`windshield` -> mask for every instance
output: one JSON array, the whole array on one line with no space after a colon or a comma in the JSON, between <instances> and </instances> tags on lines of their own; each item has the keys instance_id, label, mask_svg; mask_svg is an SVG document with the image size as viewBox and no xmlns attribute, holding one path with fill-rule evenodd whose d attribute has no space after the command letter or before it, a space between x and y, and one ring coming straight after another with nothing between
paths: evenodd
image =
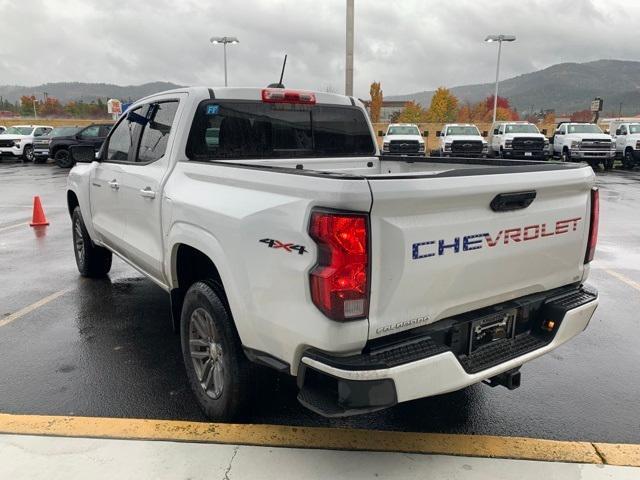
<instances>
[{"instance_id":1,"label":"windshield","mask_svg":"<svg viewBox=\"0 0 640 480\"><path fill-rule=\"evenodd\" d=\"M78 127L57 127L52 130L49 134L46 135L49 137L56 137L73 135L79 131L81 129Z\"/></svg>"},{"instance_id":2,"label":"windshield","mask_svg":"<svg viewBox=\"0 0 640 480\"><path fill-rule=\"evenodd\" d=\"M33 129L32 127L9 127L4 133L4 134L25 135L29 135L32 133Z\"/></svg>"},{"instance_id":3,"label":"windshield","mask_svg":"<svg viewBox=\"0 0 640 480\"><path fill-rule=\"evenodd\" d=\"M603 133L601 129L597 125L591 124L572 124L568 126L568 133L572 134L573 133Z\"/></svg>"},{"instance_id":4,"label":"windshield","mask_svg":"<svg viewBox=\"0 0 640 480\"><path fill-rule=\"evenodd\" d=\"M635 134L640 133L640 124L630 124L629 127L629 131L631 134Z\"/></svg>"},{"instance_id":5,"label":"windshield","mask_svg":"<svg viewBox=\"0 0 640 480\"><path fill-rule=\"evenodd\" d=\"M258 102L217 102L205 101L199 107L194 118L187 145L187 155L190 159L201 161L223 159L250 158L331 157L375 155L375 147L365 115L360 109L352 107L321 105L310 106L306 105L274 104Z\"/></svg>"},{"instance_id":6,"label":"windshield","mask_svg":"<svg viewBox=\"0 0 640 480\"><path fill-rule=\"evenodd\" d=\"M512 124L510 125L506 125L506 133L539 133L538 129L535 125L531 124Z\"/></svg>"},{"instance_id":7,"label":"windshield","mask_svg":"<svg viewBox=\"0 0 640 480\"><path fill-rule=\"evenodd\" d=\"M479 136L480 134L478 129L474 126L452 126L447 128L446 134L447 136L458 135L470 135Z\"/></svg>"},{"instance_id":8,"label":"windshield","mask_svg":"<svg viewBox=\"0 0 640 480\"><path fill-rule=\"evenodd\" d=\"M387 135L420 135L419 129L415 126L409 125L402 126L390 126L387 132Z\"/></svg>"}]
</instances>

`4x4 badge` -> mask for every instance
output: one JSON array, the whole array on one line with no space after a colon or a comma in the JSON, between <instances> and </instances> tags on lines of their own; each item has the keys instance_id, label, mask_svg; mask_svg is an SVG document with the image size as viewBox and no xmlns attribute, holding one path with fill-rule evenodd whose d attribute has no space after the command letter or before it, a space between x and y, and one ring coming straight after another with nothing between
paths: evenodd
<instances>
[{"instance_id":1,"label":"4x4 badge","mask_svg":"<svg viewBox=\"0 0 640 480\"><path fill-rule=\"evenodd\" d=\"M266 238L258 241L264 243L270 248L278 249L282 249L287 252L297 251L301 255L309 251L303 245L299 245L291 243L285 243L278 240L271 239Z\"/></svg>"}]
</instances>

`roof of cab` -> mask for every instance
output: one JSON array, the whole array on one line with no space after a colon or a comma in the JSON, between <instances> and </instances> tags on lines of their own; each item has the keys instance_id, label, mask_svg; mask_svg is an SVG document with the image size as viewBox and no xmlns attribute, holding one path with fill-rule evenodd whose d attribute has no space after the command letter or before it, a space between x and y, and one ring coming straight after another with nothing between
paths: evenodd
<instances>
[{"instance_id":1,"label":"roof of cab","mask_svg":"<svg viewBox=\"0 0 640 480\"><path fill-rule=\"evenodd\" d=\"M223 100L251 100L262 101L262 91L266 88L258 87L216 87L194 86L192 87L184 87L156 93L143 98L134 103L137 104L154 98L155 97L175 93L186 93L199 97ZM361 102L353 97L337 94L303 89L285 88L285 90L300 91L309 92L314 94L316 98L316 103L321 104L346 105L356 105L361 106Z\"/></svg>"}]
</instances>

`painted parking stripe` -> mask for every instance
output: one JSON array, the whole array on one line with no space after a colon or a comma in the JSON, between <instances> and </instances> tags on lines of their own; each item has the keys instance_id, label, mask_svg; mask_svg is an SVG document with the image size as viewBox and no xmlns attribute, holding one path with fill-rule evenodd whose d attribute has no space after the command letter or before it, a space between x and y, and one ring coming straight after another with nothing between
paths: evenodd
<instances>
[{"instance_id":1,"label":"painted parking stripe","mask_svg":"<svg viewBox=\"0 0 640 480\"><path fill-rule=\"evenodd\" d=\"M47 304L63 295L73 289L67 288L54 293L13 313L8 316L4 318L0 319L0 327L5 326L22 317Z\"/></svg>"},{"instance_id":2,"label":"painted parking stripe","mask_svg":"<svg viewBox=\"0 0 640 480\"><path fill-rule=\"evenodd\" d=\"M196 442L280 447L415 453L515 459L629 466L640 466L640 445L562 441L516 437L378 431L355 429L302 427L275 425L227 424L197 422L112 418L25 415L0 414L0 433L28 435L38 435Z\"/></svg>"},{"instance_id":3,"label":"painted parking stripe","mask_svg":"<svg viewBox=\"0 0 640 480\"><path fill-rule=\"evenodd\" d=\"M616 278L626 284L639 291L640 291L640 283L639 283L620 273L610 269L605 268L604 270L610 275Z\"/></svg>"},{"instance_id":4,"label":"painted parking stripe","mask_svg":"<svg viewBox=\"0 0 640 480\"><path fill-rule=\"evenodd\" d=\"M28 225L28 222L24 221L19 223L3 227L0 228L0 232L13 229L20 227L23 227Z\"/></svg>"}]
</instances>

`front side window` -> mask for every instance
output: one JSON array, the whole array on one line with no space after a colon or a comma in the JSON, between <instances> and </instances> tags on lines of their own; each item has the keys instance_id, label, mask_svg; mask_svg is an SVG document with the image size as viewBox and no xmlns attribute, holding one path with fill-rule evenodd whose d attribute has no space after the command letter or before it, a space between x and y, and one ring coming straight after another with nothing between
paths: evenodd
<instances>
[{"instance_id":1,"label":"front side window","mask_svg":"<svg viewBox=\"0 0 640 480\"><path fill-rule=\"evenodd\" d=\"M115 128L109 138L107 148L106 160L119 161L127 161L129 154L134 142L134 136L137 123L132 120L140 116L142 109L138 108L130 112L136 115L131 117L129 112L126 118L121 121Z\"/></svg>"},{"instance_id":2,"label":"front side window","mask_svg":"<svg viewBox=\"0 0 640 480\"><path fill-rule=\"evenodd\" d=\"M621 135L625 135L627 134L627 130L626 125L625 127L624 125L620 127L620 129Z\"/></svg>"},{"instance_id":3,"label":"front side window","mask_svg":"<svg viewBox=\"0 0 640 480\"><path fill-rule=\"evenodd\" d=\"M140 142L137 161L142 163L155 161L162 157L165 153L169 136L179 103L178 101L169 101L149 105L149 110L147 115L148 121L144 127Z\"/></svg>"},{"instance_id":4,"label":"front side window","mask_svg":"<svg viewBox=\"0 0 640 480\"><path fill-rule=\"evenodd\" d=\"M635 134L640 133L640 124L632 124L630 125L629 126L629 131L631 134Z\"/></svg>"},{"instance_id":5,"label":"front side window","mask_svg":"<svg viewBox=\"0 0 640 480\"><path fill-rule=\"evenodd\" d=\"M266 158L331 157L374 155L376 150L366 118L362 110L355 107L320 105L274 104L260 102L220 101L205 101L199 106L194 119L188 140L186 152L189 159L200 161L251 158L262 159Z\"/></svg>"},{"instance_id":6,"label":"front side window","mask_svg":"<svg viewBox=\"0 0 640 480\"><path fill-rule=\"evenodd\" d=\"M84 129L81 133L81 137L86 138L97 138L99 135L99 126L97 125L93 125Z\"/></svg>"}]
</instances>

